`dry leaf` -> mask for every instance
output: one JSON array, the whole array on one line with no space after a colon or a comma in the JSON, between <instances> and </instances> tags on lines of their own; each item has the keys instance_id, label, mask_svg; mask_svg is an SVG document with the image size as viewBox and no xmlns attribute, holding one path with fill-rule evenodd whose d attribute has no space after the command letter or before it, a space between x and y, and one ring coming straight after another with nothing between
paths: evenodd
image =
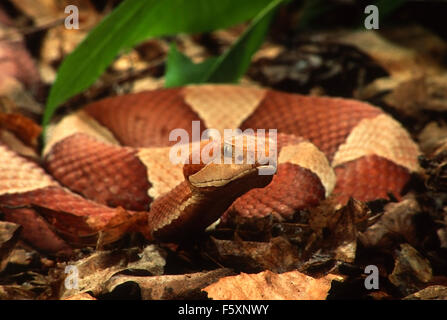
<instances>
[{"instance_id":1,"label":"dry leaf","mask_svg":"<svg viewBox=\"0 0 447 320\"><path fill-rule=\"evenodd\" d=\"M131 283L136 283L140 289L141 299L146 300L161 300L184 299L203 299L205 296L201 289L210 284L216 282L219 278L234 274L230 269L221 268L213 271L178 275L168 275L148 277L135 276L119 275L112 278L104 284L105 289L102 293L113 292L117 287Z\"/></svg>"},{"instance_id":2,"label":"dry leaf","mask_svg":"<svg viewBox=\"0 0 447 320\"><path fill-rule=\"evenodd\" d=\"M389 105L399 110L403 114L414 116L423 111L426 110L441 112L447 111L447 74L440 75L426 75L403 81L396 85L393 91L384 97L384 101Z\"/></svg>"},{"instance_id":3,"label":"dry leaf","mask_svg":"<svg viewBox=\"0 0 447 320\"><path fill-rule=\"evenodd\" d=\"M322 248L325 253L332 255L334 259L345 262L350 263L354 261L357 247L357 236L359 228L370 218L371 212L365 204L351 198L346 205L338 209L338 205L329 199L319 206L311 209L310 220L310 225L314 232L313 239L307 245L306 250L310 253Z\"/></svg>"},{"instance_id":4,"label":"dry leaf","mask_svg":"<svg viewBox=\"0 0 447 320\"><path fill-rule=\"evenodd\" d=\"M214 258L219 261L222 265L229 266L248 272L258 272L264 270L270 270L276 272L282 272L289 271L296 268L299 263L299 250L286 239L282 237L275 237L268 242L220 240L211 238L210 242L214 250Z\"/></svg>"},{"instance_id":5,"label":"dry leaf","mask_svg":"<svg viewBox=\"0 0 447 320\"><path fill-rule=\"evenodd\" d=\"M436 149L430 157L422 159L421 165L425 169L426 175L426 180L425 184L430 191L439 192L447 192L447 144L442 144Z\"/></svg>"},{"instance_id":6,"label":"dry leaf","mask_svg":"<svg viewBox=\"0 0 447 320\"><path fill-rule=\"evenodd\" d=\"M357 49L347 45L322 41L297 42L293 47L278 54L278 49L274 58L265 57L255 61L249 70L249 75L266 86L272 87L276 89L298 93L317 93L319 90L321 94L351 97L354 89L361 87L378 77L388 74L369 57Z\"/></svg>"},{"instance_id":7,"label":"dry leaf","mask_svg":"<svg viewBox=\"0 0 447 320\"><path fill-rule=\"evenodd\" d=\"M401 292L407 295L415 292L425 286L432 278L432 269L429 261L421 255L418 251L408 244L401 244L401 249L398 251L393 272L389 275L389 279L395 286L399 288Z\"/></svg>"},{"instance_id":8,"label":"dry leaf","mask_svg":"<svg viewBox=\"0 0 447 320\"><path fill-rule=\"evenodd\" d=\"M21 229L19 225L12 223L0 221L0 272L3 271L7 264L10 256L19 238L19 234Z\"/></svg>"},{"instance_id":9,"label":"dry leaf","mask_svg":"<svg viewBox=\"0 0 447 320\"><path fill-rule=\"evenodd\" d=\"M434 153L438 150L444 146L447 151L447 123L442 123L440 124L434 121L428 123L421 132L418 137L420 149L427 155L430 155Z\"/></svg>"},{"instance_id":10,"label":"dry leaf","mask_svg":"<svg viewBox=\"0 0 447 320\"><path fill-rule=\"evenodd\" d=\"M404 298L404 300L447 300L447 288L446 286L438 285L434 285L423 289Z\"/></svg>"},{"instance_id":11,"label":"dry leaf","mask_svg":"<svg viewBox=\"0 0 447 320\"><path fill-rule=\"evenodd\" d=\"M316 279L295 271L279 274L268 271L255 274L248 274L242 273L236 276L225 277L205 288L203 290L207 292L209 298L216 300L325 300L330 289L332 280L341 280L341 277L334 275L328 275L324 277Z\"/></svg>"},{"instance_id":12,"label":"dry leaf","mask_svg":"<svg viewBox=\"0 0 447 320\"><path fill-rule=\"evenodd\" d=\"M34 20L35 24L39 25L47 23L59 19L64 18L68 15L65 12L65 7L69 5L74 5L78 7L80 12L80 19L86 19L85 12L89 10L95 10L91 4L90 0L10 0L14 5L28 16Z\"/></svg>"},{"instance_id":13,"label":"dry leaf","mask_svg":"<svg viewBox=\"0 0 447 320\"><path fill-rule=\"evenodd\" d=\"M386 29L386 32L381 32L370 30L366 32L362 30L353 32L343 33L332 39L343 43L352 45L366 53L390 73L392 77L397 79L406 80L423 75L430 74L435 74L440 73L442 61L447 53L447 45L443 40L427 30L418 26L410 26L405 28ZM405 34L405 36L399 36L399 34ZM436 57L433 52L437 53Z\"/></svg>"},{"instance_id":14,"label":"dry leaf","mask_svg":"<svg viewBox=\"0 0 447 320\"><path fill-rule=\"evenodd\" d=\"M18 79L12 77L6 76L0 77L0 111L7 113L16 112L20 112L24 114L36 116L41 114L43 110L43 106L35 100L33 96L24 86Z\"/></svg>"},{"instance_id":15,"label":"dry leaf","mask_svg":"<svg viewBox=\"0 0 447 320\"><path fill-rule=\"evenodd\" d=\"M35 299L36 297L36 293L29 289L19 285L0 285L0 300L28 300Z\"/></svg>"},{"instance_id":16,"label":"dry leaf","mask_svg":"<svg viewBox=\"0 0 447 320\"><path fill-rule=\"evenodd\" d=\"M397 203L390 203L385 206L383 214L377 222L359 235L359 239L365 247L373 247L386 249L392 247L396 244L404 240L414 245L418 244L417 229L415 216L421 212L421 208L416 200L413 196L409 196Z\"/></svg>"},{"instance_id":17,"label":"dry leaf","mask_svg":"<svg viewBox=\"0 0 447 320\"><path fill-rule=\"evenodd\" d=\"M16 136L25 144L30 147L37 148L38 143L38 139L42 131L41 127L32 120L20 114L16 113L4 113L0 112L0 130L3 129L7 130L11 132Z\"/></svg>"},{"instance_id":18,"label":"dry leaf","mask_svg":"<svg viewBox=\"0 0 447 320\"><path fill-rule=\"evenodd\" d=\"M40 77L38 71L34 62L26 47L22 37L15 28L5 26L0 23L0 37L4 37L7 39L0 39L0 85L3 86L2 82L3 82L5 78L13 78L17 80L33 93L37 93L40 85ZM12 36L7 35L12 34Z\"/></svg>"},{"instance_id":19,"label":"dry leaf","mask_svg":"<svg viewBox=\"0 0 447 320\"><path fill-rule=\"evenodd\" d=\"M40 50L41 59L39 68L45 83L51 84L55 80L56 73L54 66L60 63L66 55L72 52L76 47L85 37L88 33L101 19L102 15L98 13L89 0L65 0L56 2L51 0L39 0L38 2L49 2L48 4L34 5L22 9L35 19L36 24L39 24L60 19L64 19L69 15L64 12L66 5L76 5L79 9L79 29L68 29L64 26L63 22L59 25L48 30L42 43ZM26 0L26 2L37 2L32 0ZM15 0L15 2L23 2L20 0ZM26 6L25 2L22 6Z\"/></svg>"},{"instance_id":20,"label":"dry leaf","mask_svg":"<svg viewBox=\"0 0 447 320\"><path fill-rule=\"evenodd\" d=\"M89 294L85 293L79 293L81 294L76 294L65 298L62 300L98 300Z\"/></svg>"},{"instance_id":21,"label":"dry leaf","mask_svg":"<svg viewBox=\"0 0 447 320\"><path fill-rule=\"evenodd\" d=\"M136 269L143 270L151 274L162 274L165 263L164 254L157 246L150 245L143 250L140 254L138 249L132 248L124 250L102 251L98 251L86 258L67 264L76 268L78 276L77 280L78 288L67 289L64 285L60 296L62 299L67 297L86 292L91 292L95 296L102 293L107 292L108 281L115 275L123 270Z\"/></svg>"}]
</instances>

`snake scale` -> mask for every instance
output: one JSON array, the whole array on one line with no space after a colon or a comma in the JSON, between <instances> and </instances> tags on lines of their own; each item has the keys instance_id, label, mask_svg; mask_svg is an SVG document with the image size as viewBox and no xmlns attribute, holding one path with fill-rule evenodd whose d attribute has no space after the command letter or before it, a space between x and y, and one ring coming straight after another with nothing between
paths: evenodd
<instances>
[{"instance_id":1,"label":"snake scale","mask_svg":"<svg viewBox=\"0 0 447 320\"><path fill-rule=\"evenodd\" d=\"M419 170L417 159L420 151L407 132L398 122L378 108L366 103L349 99L307 96L285 93L272 90L232 85L201 85L150 91L113 97L94 102L52 124L47 131L41 164L31 161L5 143L0 142L0 210L6 219L23 225L25 238L35 246L49 252L60 252L75 246L94 244L102 233L104 242L114 241L129 231L140 231L149 239L174 240L192 236L220 218L224 219L234 215L257 218L272 214L277 219L289 219L297 210L316 205L331 194L342 204L352 197L365 201L388 197L389 192L398 198L412 173ZM205 163L186 164L170 162L169 152L176 143L168 138L173 130L182 129L190 136L194 135L193 123L199 124L201 134L209 127L222 133L225 129L277 129L276 170L275 175L259 175L260 163L234 165ZM199 149L206 147L207 143L200 143Z\"/></svg>"}]
</instances>

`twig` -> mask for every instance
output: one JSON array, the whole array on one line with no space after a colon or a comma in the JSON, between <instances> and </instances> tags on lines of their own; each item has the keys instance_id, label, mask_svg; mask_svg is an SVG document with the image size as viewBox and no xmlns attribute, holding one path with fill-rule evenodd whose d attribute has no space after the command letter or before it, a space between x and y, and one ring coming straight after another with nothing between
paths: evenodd
<instances>
[{"instance_id":1,"label":"twig","mask_svg":"<svg viewBox=\"0 0 447 320\"><path fill-rule=\"evenodd\" d=\"M10 31L7 31L4 35L0 37L0 41L7 41L14 42L21 41L21 37L24 36L42 31L42 30L46 30L62 24L65 20L65 18L58 18L60 19L53 20L43 24L35 26L21 28Z\"/></svg>"}]
</instances>

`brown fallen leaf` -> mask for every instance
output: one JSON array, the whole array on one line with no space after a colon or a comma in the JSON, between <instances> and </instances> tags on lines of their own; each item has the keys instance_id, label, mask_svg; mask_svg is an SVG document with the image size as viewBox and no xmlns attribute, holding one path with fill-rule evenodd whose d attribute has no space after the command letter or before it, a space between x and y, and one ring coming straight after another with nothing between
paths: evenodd
<instances>
[{"instance_id":1,"label":"brown fallen leaf","mask_svg":"<svg viewBox=\"0 0 447 320\"><path fill-rule=\"evenodd\" d=\"M428 206L428 209L437 226L436 235L439 241L440 248L445 250L447 247L447 208L446 204L447 196L447 138L444 138L441 132L441 137L439 140L435 139L432 140L438 142L438 144L434 144L434 150L429 153L429 155L422 157L420 161L422 166L425 170L425 185L429 191L424 194L422 198ZM432 131L438 132L439 128L435 127L434 130L424 130L425 132ZM444 257L445 253L442 253L441 261L445 261Z\"/></svg>"},{"instance_id":2,"label":"brown fallen leaf","mask_svg":"<svg viewBox=\"0 0 447 320\"><path fill-rule=\"evenodd\" d=\"M91 292L95 296L107 292L107 284L110 279L118 273L125 270L143 270L147 273L156 275L163 273L165 263L164 254L162 250L156 246L150 245L145 248L141 253L139 248L131 248L123 250L103 251L98 251L87 257L73 262L70 262L63 266L61 264L62 272L65 272L65 267L70 265L72 270L76 270L77 275L76 279L78 288L73 288L65 286L65 282L62 283L60 298L63 299L67 297L87 292Z\"/></svg>"},{"instance_id":3,"label":"brown fallen leaf","mask_svg":"<svg viewBox=\"0 0 447 320\"><path fill-rule=\"evenodd\" d=\"M323 41L298 41L293 47L283 51L272 58L266 57L254 62L247 73L254 79L260 82L265 86L272 87L280 90L298 93L314 93L318 90L321 94L351 97L355 88L361 87L378 77L386 76L387 72L364 53L350 45Z\"/></svg>"},{"instance_id":4,"label":"brown fallen leaf","mask_svg":"<svg viewBox=\"0 0 447 320\"><path fill-rule=\"evenodd\" d=\"M1 279L8 284L0 285L0 300L42 299L54 298L53 288L51 284L53 279L47 274L43 274L33 271L25 271L6 275Z\"/></svg>"},{"instance_id":5,"label":"brown fallen leaf","mask_svg":"<svg viewBox=\"0 0 447 320\"><path fill-rule=\"evenodd\" d=\"M56 16L62 16L64 13L63 7L61 1L43 0L11 0L12 3L21 11L31 18L37 23L47 22L47 21L52 19Z\"/></svg>"},{"instance_id":6,"label":"brown fallen leaf","mask_svg":"<svg viewBox=\"0 0 447 320\"><path fill-rule=\"evenodd\" d=\"M98 300L89 294L85 293L79 293L81 294L76 294L65 298L62 300Z\"/></svg>"},{"instance_id":7,"label":"brown fallen leaf","mask_svg":"<svg viewBox=\"0 0 447 320\"><path fill-rule=\"evenodd\" d=\"M445 286L437 285L433 285L405 297L404 300L447 300L447 287Z\"/></svg>"},{"instance_id":8,"label":"brown fallen leaf","mask_svg":"<svg viewBox=\"0 0 447 320\"><path fill-rule=\"evenodd\" d=\"M393 283L403 294L408 295L423 288L432 278L432 268L429 261L421 255L418 251L408 244L401 244L399 252L398 251L393 272L388 277L391 283Z\"/></svg>"},{"instance_id":9,"label":"brown fallen leaf","mask_svg":"<svg viewBox=\"0 0 447 320\"><path fill-rule=\"evenodd\" d=\"M140 291L141 299L146 300L161 300L184 299L203 299L207 297L201 290L205 287L215 282L219 279L233 274L232 269L222 268L211 271L178 275L167 275L147 277L137 276L118 275L111 278L104 284L104 289L102 293L111 293L113 296L113 291L122 286L127 284L134 283L138 285Z\"/></svg>"},{"instance_id":10,"label":"brown fallen leaf","mask_svg":"<svg viewBox=\"0 0 447 320\"><path fill-rule=\"evenodd\" d=\"M383 101L398 110L403 114L412 116L416 116L422 112L428 110L430 111L443 112L447 111L447 74L442 74L440 75L424 75L400 82L396 86L391 92L384 97Z\"/></svg>"},{"instance_id":11,"label":"brown fallen leaf","mask_svg":"<svg viewBox=\"0 0 447 320\"><path fill-rule=\"evenodd\" d=\"M0 77L0 111L6 113L20 113L34 118L35 120L41 114L43 110L43 106L35 100L34 96L31 93L19 80L13 77L9 76Z\"/></svg>"},{"instance_id":12,"label":"brown fallen leaf","mask_svg":"<svg viewBox=\"0 0 447 320\"><path fill-rule=\"evenodd\" d=\"M346 205L339 208L338 204L329 199L319 206L311 209L309 223L314 232L313 236L306 246L307 256L318 250L322 250L319 254L323 252L331 255L334 259L345 262L350 263L354 261L357 247L357 236L358 232L368 221L371 217L371 212L367 206L363 203L354 199L350 199Z\"/></svg>"},{"instance_id":13,"label":"brown fallen leaf","mask_svg":"<svg viewBox=\"0 0 447 320\"><path fill-rule=\"evenodd\" d=\"M2 113L0 110L0 132L2 128L12 133L22 141L26 145L33 148L37 149L38 143L38 139L43 129L36 123L32 120L20 114L16 113Z\"/></svg>"},{"instance_id":14,"label":"brown fallen leaf","mask_svg":"<svg viewBox=\"0 0 447 320\"><path fill-rule=\"evenodd\" d=\"M446 110L445 96L446 88L446 71L444 63L447 53L447 42L432 32L420 26L410 25L405 27L389 28L378 31L361 31L336 33L328 36L331 40L352 45L370 56L389 73L390 77L379 77L364 87L360 87L355 93L355 97L363 100L367 99L386 104L394 108L403 115L414 117L419 120L427 117L423 110Z\"/></svg>"},{"instance_id":15,"label":"brown fallen leaf","mask_svg":"<svg viewBox=\"0 0 447 320\"><path fill-rule=\"evenodd\" d=\"M375 31L371 30L367 32L363 31L345 32L332 36L332 39L343 43L352 45L357 48L366 53L390 73L392 78L402 80L406 80L426 74L438 74L442 68L442 62L447 52L447 43L439 37L422 27L414 25L403 28L400 26L397 28L388 28L382 31Z\"/></svg>"},{"instance_id":16,"label":"brown fallen leaf","mask_svg":"<svg viewBox=\"0 0 447 320\"><path fill-rule=\"evenodd\" d=\"M362 233L359 234L359 239L366 248L372 247L386 249L391 248L400 242L405 241L411 244L415 245L419 243L418 235L418 231L415 218L422 211L417 201L414 196L409 195L401 201L397 203L390 203L385 206L383 214L377 222L368 228Z\"/></svg>"},{"instance_id":17,"label":"brown fallen leaf","mask_svg":"<svg viewBox=\"0 0 447 320\"><path fill-rule=\"evenodd\" d=\"M23 269L30 268L33 266L39 265L39 255L36 251L22 248L21 246L16 246L16 247L12 252L9 259L9 263L13 265L15 265L15 269L19 270ZM52 262L52 260L48 260L48 264ZM45 258L42 258L43 261L46 261Z\"/></svg>"},{"instance_id":18,"label":"brown fallen leaf","mask_svg":"<svg viewBox=\"0 0 447 320\"><path fill-rule=\"evenodd\" d=\"M22 10L32 17L36 25L41 25L53 21L61 21L61 23L49 29L44 36L40 50L40 56L41 58L39 66L44 83L50 84L55 80L56 74L55 66L59 64L67 54L71 53L76 47L85 37L92 28L101 20L102 14L98 13L96 9L92 4L90 0L68 0L56 1L40 0L36 1L32 0L15 0ZM69 15L65 13L65 7L69 5L74 5L78 7L79 11L79 29L67 29L64 24L64 19Z\"/></svg>"},{"instance_id":19,"label":"brown fallen leaf","mask_svg":"<svg viewBox=\"0 0 447 320\"><path fill-rule=\"evenodd\" d=\"M433 121L428 123L420 133L418 137L419 145L423 153L429 156L440 152L443 147L447 151L447 123L443 122L438 123L438 122Z\"/></svg>"},{"instance_id":20,"label":"brown fallen leaf","mask_svg":"<svg viewBox=\"0 0 447 320\"><path fill-rule=\"evenodd\" d=\"M3 271L7 264L10 256L19 238L19 234L21 230L20 226L16 224L8 222L0 221L0 272Z\"/></svg>"},{"instance_id":21,"label":"brown fallen leaf","mask_svg":"<svg viewBox=\"0 0 447 320\"><path fill-rule=\"evenodd\" d=\"M37 92L40 81L40 77L33 60L27 51L23 43L12 43L5 41L0 41L0 81L4 78L11 77L20 81L26 88L30 89L33 93Z\"/></svg>"},{"instance_id":22,"label":"brown fallen leaf","mask_svg":"<svg viewBox=\"0 0 447 320\"><path fill-rule=\"evenodd\" d=\"M0 285L0 300L28 300L35 299L37 295L31 289L18 285Z\"/></svg>"},{"instance_id":23,"label":"brown fallen leaf","mask_svg":"<svg viewBox=\"0 0 447 320\"><path fill-rule=\"evenodd\" d=\"M12 77L16 79L35 95L40 88L40 76L33 59L29 53L25 44L23 36L18 29L14 27L14 21L8 17L5 11L0 7L1 14L0 29L0 84L4 78Z\"/></svg>"},{"instance_id":24,"label":"brown fallen leaf","mask_svg":"<svg viewBox=\"0 0 447 320\"><path fill-rule=\"evenodd\" d=\"M274 237L268 242L245 241L239 240L221 240L210 237L211 253L213 258L223 265L247 272L259 272L263 270L270 270L274 272L284 272L296 269L299 263L299 253L298 248L293 245L284 237Z\"/></svg>"},{"instance_id":25,"label":"brown fallen leaf","mask_svg":"<svg viewBox=\"0 0 447 320\"><path fill-rule=\"evenodd\" d=\"M425 169L426 179L425 183L427 188L431 191L440 193L447 192L447 144L442 144L428 157L423 158L421 162L422 167Z\"/></svg>"},{"instance_id":26,"label":"brown fallen leaf","mask_svg":"<svg viewBox=\"0 0 447 320\"><path fill-rule=\"evenodd\" d=\"M249 274L241 273L241 275L225 277L203 289L207 293L209 298L216 300L325 300L330 289L332 280L343 280L338 276L330 274L321 278L316 279L296 271L279 274L273 273L269 271L265 271L257 274Z\"/></svg>"}]
</instances>

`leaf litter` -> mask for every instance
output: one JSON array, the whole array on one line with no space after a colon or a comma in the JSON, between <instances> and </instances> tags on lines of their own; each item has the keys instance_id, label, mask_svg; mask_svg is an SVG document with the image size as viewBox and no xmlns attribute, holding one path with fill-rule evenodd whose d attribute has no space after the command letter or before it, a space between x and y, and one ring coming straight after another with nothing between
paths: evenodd
<instances>
[{"instance_id":1,"label":"leaf litter","mask_svg":"<svg viewBox=\"0 0 447 320\"><path fill-rule=\"evenodd\" d=\"M392 198L365 203L352 199L343 207L328 198L318 206L298 212L289 221L277 221L270 216L260 220L234 220L209 231L198 239L182 244L150 244L136 235L131 235L105 247L74 249L69 257L54 256L41 252L22 239L23 228L0 219L0 299L113 299L126 297L137 299L400 299L447 299L447 131L444 119L446 114L446 65L447 45L444 39L428 29L417 25L389 28L379 32L335 31L304 32L292 39L284 35L270 37L257 56L243 82L307 94L344 96L368 101L382 107L402 123L419 144L423 153L420 161L425 172L411 180L407 194L399 201ZM23 36L22 31L29 24L36 26L60 18L53 12L51 1L43 1L47 15L41 16L34 11L35 5L24 7L21 1L10 0L23 20L11 19L4 9L0 9L0 122L0 140L37 159L39 128L30 124L39 120L45 95L54 78L56 69L65 56L86 34L86 29L74 36L56 24ZM166 39L153 39L120 56L93 87L66 104L65 112L86 102L106 96L162 87L167 45ZM225 31L176 38L178 46L198 62L225 50L243 31L243 25ZM80 1L83 19L92 27L110 8L93 6L89 0ZM369 291L364 288L365 268L369 265L377 265L380 272L380 289ZM71 265L77 268L80 276L77 289L67 289L65 268ZM38 50L28 50L37 43ZM39 31L43 36L36 41Z\"/></svg>"}]
</instances>

